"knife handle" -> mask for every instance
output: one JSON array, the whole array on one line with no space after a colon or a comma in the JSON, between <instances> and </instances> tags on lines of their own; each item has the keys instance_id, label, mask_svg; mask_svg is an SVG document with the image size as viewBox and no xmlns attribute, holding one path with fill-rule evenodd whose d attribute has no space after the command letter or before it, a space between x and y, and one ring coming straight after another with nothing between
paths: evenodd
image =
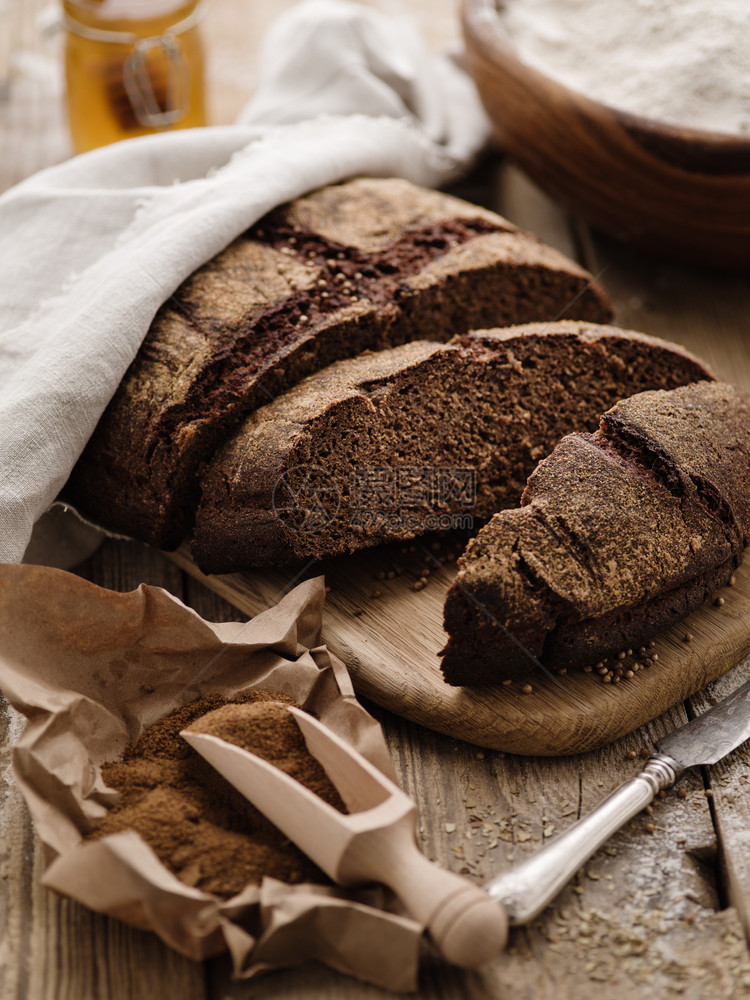
<instances>
[{"instance_id":1,"label":"knife handle","mask_svg":"<svg viewBox=\"0 0 750 1000\"><path fill-rule=\"evenodd\" d=\"M650 803L659 791L672 786L684 770L672 757L657 753L652 756L641 773L618 788L591 813L534 856L492 880L484 887L488 895L505 909L512 925L523 924L534 918L557 894L587 859L621 827Z\"/></svg>"}]
</instances>

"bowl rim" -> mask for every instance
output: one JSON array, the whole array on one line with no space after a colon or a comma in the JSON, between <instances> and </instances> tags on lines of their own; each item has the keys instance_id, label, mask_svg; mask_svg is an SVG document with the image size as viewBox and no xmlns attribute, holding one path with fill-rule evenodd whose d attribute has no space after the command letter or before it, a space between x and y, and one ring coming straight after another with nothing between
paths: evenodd
<instances>
[{"instance_id":1,"label":"bowl rim","mask_svg":"<svg viewBox=\"0 0 750 1000\"><path fill-rule=\"evenodd\" d=\"M649 117L623 109L595 98L583 91L577 90L522 59L517 48L502 21L499 10L505 0L461 0L461 17L466 45L470 34L472 43L481 47L486 53L490 48L494 56L504 58L521 68L527 76L536 76L545 82L550 89L556 88L574 103L587 104L593 108L604 109L618 118L626 127L652 133L687 144L691 143L709 149L750 152L750 136L674 124L666 120Z\"/></svg>"}]
</instances>

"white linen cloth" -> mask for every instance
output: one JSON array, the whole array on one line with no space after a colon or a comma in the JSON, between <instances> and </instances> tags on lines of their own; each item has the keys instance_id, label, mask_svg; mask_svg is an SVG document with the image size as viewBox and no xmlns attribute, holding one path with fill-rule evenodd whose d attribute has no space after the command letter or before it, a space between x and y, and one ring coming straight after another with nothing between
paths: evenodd
<instances>
[{"instance_id":1,"label":"white linen cloth","mask_svg":"<svg viewBox=\"0 0 750 1000\"><path fill-rule=\"evenodd\" d=\"M449 58L429 55L410 22L339 0L304 0L272 27L263 50L258 91L236 125L180 131L130 140L88 153L34 175L0 198L0 562L21 561L36 521L52 504L135 353L158 308L191 273L272 208L320 186L358 175L401 176L427 186L441 186L468 166L487 139L487 123L470 80Z\"/></svg>"}]
</instances>

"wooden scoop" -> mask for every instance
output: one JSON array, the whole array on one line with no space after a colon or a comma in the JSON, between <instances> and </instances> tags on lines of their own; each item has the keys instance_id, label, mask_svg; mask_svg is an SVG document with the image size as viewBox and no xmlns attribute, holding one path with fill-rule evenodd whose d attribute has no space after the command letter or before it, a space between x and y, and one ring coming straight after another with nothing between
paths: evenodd
<instances>
[{"instance_id":1,"label":"wooden scoop","mask_svg":"<svg viewBox=\"0 0 750 1000\"><path fill-rule=\"evenodd\" d=\"M376 881L387 885L401 898L410 915L423 925L446 960L463 967L476 967L500 954L506 942L508 921L504 910L481 889L427 860L416 845L416 806L406 794L337 735L302 710L290 707L310 752L320 763L351 813L342 814L284 772L248 751L213 736L183 730L182 737L337 883L347 886Z\"/></svg>"}]
</instances>

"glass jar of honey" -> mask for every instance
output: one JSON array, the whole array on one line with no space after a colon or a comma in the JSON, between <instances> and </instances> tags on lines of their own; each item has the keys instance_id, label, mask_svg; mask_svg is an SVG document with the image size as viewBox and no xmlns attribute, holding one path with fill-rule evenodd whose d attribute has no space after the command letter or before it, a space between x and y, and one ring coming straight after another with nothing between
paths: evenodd
<instances>
[{"instance_id":1,"label":"glass jar of honey","mask_svg":"<svg viewBox=\"0 0 750 1000\"><path fill-rule=\"evenodd\" d=\"M199 24L202 11L201 0L62 0L66 32L65 63L69 125L75 151L82 152L125 138L166 130L205 125L204 59Z\"/></svg>"}]
</instances>

